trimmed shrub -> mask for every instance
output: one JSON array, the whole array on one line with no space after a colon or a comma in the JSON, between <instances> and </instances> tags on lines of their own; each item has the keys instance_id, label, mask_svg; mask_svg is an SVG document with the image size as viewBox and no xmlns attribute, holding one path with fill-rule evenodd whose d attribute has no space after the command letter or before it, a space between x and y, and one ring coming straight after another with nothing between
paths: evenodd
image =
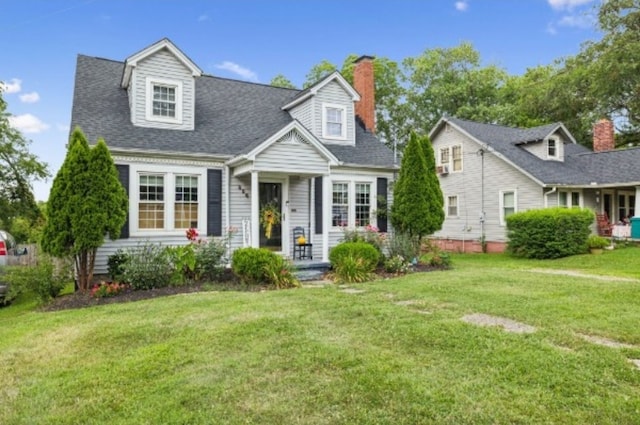
<instances>
[{"instance_id":1,"label":"trimmed shrub","mask_svg":"<svg viewBox=\"0 0 640 425\"><path fill-rule=\"evenodd\" d=\"M158 244L145 243L135 248L128 250L127 253L129 260L124 264L122 276L124 281L130 284L133 289L138 290L165 287L169 285L175 270L166 249Z\"/></svg>"},{"instance_id":2,"label":"trimmed shrub","mask_svg":"<svg viewBox=\"0 0 640 425\"><path fill-rule=\"evenodd\" d=\"M259 284L269 282L264 269L269 266L270 263L276 261L273 257L278 255L264 248L257 248L249 247L235 250L232 256L232 270L244 283L251 284Z\"/></svg>"},{"instance_id":3,"label":"trimmed shrub","mask_svg":"<svg viewBox=\"0 0 640 425\"><path fill-rule=\"evenodd\" d=\"M610 240L606 238L596 235L591 235L588 237L587 244L588 248L593 249L602 249L609 246L610 244Z\"/></svg>"},{"instance_id":4,"label":"trimmed shrub","mask_svg":"<svg viewBox=\"0 0 640 425\"><path fill-rule=\"evenodd\" d=\"M107 261L108 269L108 275L112 281L119 281L123 280L124 266L129 259L129 257L127 253L120 249L118 249L115 253L109 256Z\"/></svg>"},{"instance_id":5,"label":"trimmed shrub","mask_svg":"<svg viewBox=\"0 0 640 425\"><path fill-rule=\"evenodd\" d=\"M366 273L372 273L380 261L380 254L375 247L368 243L364 242L344 242L331 249L329 256L332 267L337 273L341 266L346 262L352 263L353 260L361 260L361 266Z\"/></svg>"},{"instance_id":6,"label":"trimmed shrub","mask_svg":"<svg viewBox=\"0 0 640 425\"><path fill-rule=\"evenodd\" d=\"M196 273L201 280L210 281L216 281L221 277L228 259L225 255L226 251L226 240L210 240L197 245L196 254Z\"/></svg>"},{"instance_id":7,"label":"trimmed shrub","mask_svg":"<svg viewBox=\"0 0 640 425\"><path fill-rule=\"evenodd\" d=\"M595 217L593 212L587 209L575 209L559 208L552 208L531 210L511 215L507 219L508 252L521 257L537 259L551 259L584 253L587 247L587 239L591 232L590 227L593 223Z\"/></svg>"},{"instance_id":8,"label":"trimmed shrub","mask_svg":"<svg viewBox=\"0 0 640 425\"><path fill-rule=\"evenodd\" d=\"M372 225L368 225L361 229L350 229L346 228L343 230L344 234L341 242L364 242L373 246L379 253L379 257L381 260L384 258L383 249L386 239L386 233L380 233L378 228Z\"/></svg>"}]
</instances>

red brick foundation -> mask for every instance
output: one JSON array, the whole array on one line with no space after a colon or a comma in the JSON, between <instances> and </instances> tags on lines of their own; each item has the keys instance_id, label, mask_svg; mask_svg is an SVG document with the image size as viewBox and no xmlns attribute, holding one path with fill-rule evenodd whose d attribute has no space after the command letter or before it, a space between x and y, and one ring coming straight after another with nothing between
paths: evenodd
<instances>
[{"instance_id":1,"label":"red brick foundation","mask_svg":"<svg viewBox=\"0 0 640 425\"><path fill-rule=\"evenodd\" d=\"M467 253L482 253L482 244L477 240L464 240L466 241L451 239L431 239L431 242L441 249L448 252ZM500 253L504 252L506 248L506 242L490 241L486 241L486 253Z\"/></svg>"}]
</instances>

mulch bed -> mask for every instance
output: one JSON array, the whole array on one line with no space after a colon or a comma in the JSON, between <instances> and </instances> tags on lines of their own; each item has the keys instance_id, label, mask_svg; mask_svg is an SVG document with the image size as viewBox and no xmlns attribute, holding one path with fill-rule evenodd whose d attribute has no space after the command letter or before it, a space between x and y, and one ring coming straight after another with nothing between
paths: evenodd
<instances>
[{"instance_id":1,"label":"mulch bed","mask_svg":"<svg viewBox=\"0 0 640 425\"><path fill-rule=\"evenodd\" d=\"M207 291L235 291L256 292L275 289L271 286L265 286L247 285L240 283L229 271L222 277L221 282L211 283L196 283L179 286L172 286L147 290L126 290L114 296L99 298L94 298L88 293L77 292L57 297L49 303L40 308L44 311L57 311L61 310L83 308L101 305L117 303L123 303L156 298L173 295ZM413 267L413 272L426 272L438 270L442 270L444 268L421 264ZM399 277L398 274L387 273L383 270L379 270L375 273L382 279L389 279ZM93 279L97 284L101 279Z\"/></svg>"}]
</instances>

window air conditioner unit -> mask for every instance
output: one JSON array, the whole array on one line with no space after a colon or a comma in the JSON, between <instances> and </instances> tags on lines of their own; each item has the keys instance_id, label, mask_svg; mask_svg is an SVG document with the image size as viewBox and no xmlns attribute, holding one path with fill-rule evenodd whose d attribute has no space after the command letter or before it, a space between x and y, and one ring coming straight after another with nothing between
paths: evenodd
<instances>
[{"instance_id":1,"label":"window air conditioner unit","mask_svg":"<svg viewBox=\"0 0 640 425\"><path fill-rule=\"evenodd\" d=\"M447 165L440 165L442 166L438 166L437 169L438 173L442 175L447 175L449 172L449 166Z\"/></svg>"}]
</instances>

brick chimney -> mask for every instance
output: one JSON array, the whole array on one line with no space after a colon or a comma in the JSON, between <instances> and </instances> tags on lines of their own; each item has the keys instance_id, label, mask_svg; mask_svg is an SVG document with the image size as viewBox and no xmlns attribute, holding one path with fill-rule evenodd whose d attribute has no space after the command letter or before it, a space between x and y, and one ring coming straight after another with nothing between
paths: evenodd
<instances>
[{"instance_id":1,"label":"brick chimney","mask_svg":"<svg viewBox=\"0 0 640 425\"><path fill-rule=\"evenodd\" d=\"M613 122L608 119L600 119L593 127L593 151L598 152L614 150L615 148L615 142L614 129Z\"/></svg>"},{"instance_id":2,"label":"brick chimney","mask_svg":"<svg viewBox=\"0 0 640 425\"><path fill-rule=\"evenodd\" d=\"M375 134L375 98L373 57L369 56L362 56L355 60L354 77L354 88L361 95L361 100L355 104L355 113L362 121L366 129Z\"/></svg>"}]
</instances>

